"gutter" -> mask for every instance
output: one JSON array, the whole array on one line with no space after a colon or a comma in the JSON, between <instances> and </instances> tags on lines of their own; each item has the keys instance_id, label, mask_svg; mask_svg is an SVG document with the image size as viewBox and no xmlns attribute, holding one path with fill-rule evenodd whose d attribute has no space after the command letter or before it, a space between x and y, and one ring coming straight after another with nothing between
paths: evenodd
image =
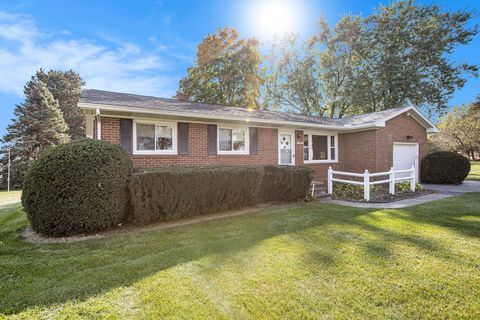
<instances>
[{"instance_id":1,"label":"gutter","mask_svg":"<svg viewBox=\"0 0 480 320\"><path fill-rule=\"evenodd\" d=\"M179 112L167 110L157 110L134 107L127 107L108 105L94 104L79 102L78 107L81 109L95 110L97 114L102 110L147 114L166 115L170 116L189 117L207 120L224 120L246 122L253 122L273 125L294 126L305 128L328 129L343 132L363 130L370 129L374 129L385 126L385 123L369 123L355 126L347 125L333 125L309 123L296 121L274 120L254 118L248 118L228 117L211 114L205 114L193 112Z\"/></svg>"}]
</instances>

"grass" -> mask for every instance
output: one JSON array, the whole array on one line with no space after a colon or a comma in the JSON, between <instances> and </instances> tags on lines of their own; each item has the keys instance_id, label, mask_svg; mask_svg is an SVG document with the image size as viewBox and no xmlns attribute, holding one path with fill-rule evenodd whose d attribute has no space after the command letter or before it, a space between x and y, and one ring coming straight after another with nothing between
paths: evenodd
<instances>
[{"instance_id":1,"label":"grass","mask_svg":"<svg viewBox=\"0 0 480 320\"><path fill-rule=\"evenodd\" d=\"M28 225L20 205L3 205L0 209L0 318L31 319L123 318L234 319L315 318L363 319L379 318L404 319L480 318L480 193L471 193L401 210L383 210L361 209L315 203L299 204L273 208L254 214L163 230L138 231L75 243L43 244L29 244L21 240L20 231Z\"/></svg>"},{"instance_id":2,"label":"grass","mask_svg":"<svg viewBox=\"0 0 480 320\"><path fill-rule=\"evenodd\" d=\"M472 161L471 164L471 169L469 174L466 179L469 180L475 180L480 181L480 161Z\"/></svg>"},{"instance_id":3,"label":"grass","mask_svg":"<svg viewBox=\"0 0 480 320\"><path fill-rule=\"evenodd\" d=\"M9 191L11 192L4 191L0 191L0 204L3 203L20 200L21 194L21 190L17 190L13 191Z\"/></svg>"}]
</instances>

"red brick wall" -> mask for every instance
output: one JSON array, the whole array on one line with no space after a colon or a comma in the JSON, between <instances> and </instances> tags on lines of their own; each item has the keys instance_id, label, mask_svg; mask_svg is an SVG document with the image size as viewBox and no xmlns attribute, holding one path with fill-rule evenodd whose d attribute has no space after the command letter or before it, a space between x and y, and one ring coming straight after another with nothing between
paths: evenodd
<instances>
[{"instance_id":1,"label":"red brick wall","mask_svg":"<svg viewBox=\"0 0 480 320\"><path fill-rule=\"evenodd\" d=\"M386 127L377 129L348 133L339 133L338 138L339 163L305 164L316 171L314 180L327 180L327 168L331 165L334 170L341 170L362 173L366 169L372 172L388 171L393 164L393 142L419 142L419 148L420 162L426 154L426 129L410 116L402 114L386 122ZM207 148L207 124L190 123L189 130L189 155L131 155L132 162L138 167L151 167L165 165L211 165L215 164L232 165L278 164L278 130L273 128L258 128L258 155L208 155ZM102 117L101 122L102 139L119 145L119 118ZM295 165L303 165L303 130L295 130L295 139ZM407 135L413 136L412 140L407 140Z\"/></svg>"},{"instance_id":2,"label":"red brick wall","mask_svg":"<svg viewBox=\"0 0 480 320\"><path fill-rule=\"evenodd\" d=\"M301 130L296 130L295 133L295 164L296 166L300 166L304 164L303 153L303 131Z\"/></svg>"},{"instance_id":3,"label":"red brick wall","mask_svg":"<svg viewBox=\"0 0 480 320\"><path fill-rule=\"evenodd\" d=\"M101 120L101 139L107 141L108 141L114 144L120 144L120 120L117 118L112 118L102 117Z\"/></svg>"},{"instance_id":4,"label":"red brick wall","mask_svg":"<svg viewBox=\"0 0 480 320\"><path fill-rule=\"evenodd\" d=\"M427 133L425 128L417 121L412 117L404 113L386 122L386 126L383 128L377 129L376 158L376 171L380 172L383 171L388 171L393 164L393 142L402 142L419 143L419 165L427 153L426 146L427 148ZM412 136L412 139L408 140L406 136Z\"/></svg>"},{"instance_id":5,"label":"red brick wall","mask_svg":"<svg viewBox=\"0 0 480 320\"><path fill-rule=\"evenodd\" d=\"M372 172L375 171L376 163L376 130L366 130L368 131L363 131L339 134L339 156L340 170L351 172L363 173L367 169Z\"/></svg>"},{"instance_id":6,"label":"red brick wall","mask_svg":"<svg viewBox=\"0 0 480 320\"><path fill-rule=\"evenodd\" d=\"M191 123L189 125L189 155L129 155L135 167L152 167L168 165L211 165L215 164L232 165L277 164L278 144L278 133L277 129L265 128L258 128L258 155L208 155L207 144L207 124ZM110 141L115 144L119 144L119 119L113 118L102 117L101 122L102 140Z\"/></svg>"},{"instance_id":7,"label":"red brick wall","mask_svg":"<svg viewBox=\"0 0 480 320\"><path fill-rule=\"evenodd\" d=\"M427 153L427 136L426 129L418 122L413 118L404 113L386 122L385 127L377 129L348 133L342 133L338 135L339 163L306 164L316 171L315 176L315 180L323 181L327 179L327 172L329 165L335 170L362 173L367 169L371 172L379 172L388 171L393 164L393 142L415 142L419 144L419 165ZM303 146L297 144L297 166L301 157L303 164ZM411 140L407 140L407 135L412 136Z\"/></svg>"}]
</instances>

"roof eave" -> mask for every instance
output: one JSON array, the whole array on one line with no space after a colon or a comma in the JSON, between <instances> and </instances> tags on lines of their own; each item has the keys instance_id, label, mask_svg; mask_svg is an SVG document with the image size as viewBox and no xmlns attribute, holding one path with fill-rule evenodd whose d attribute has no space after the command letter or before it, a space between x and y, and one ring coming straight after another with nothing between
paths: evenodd
<instances>
[{"instance_id":1,"label":"roof eave","mask_svg":"<svg viewBox=\"0 0 480 320\"><path fill-rule=\"evenodd\" d=\"M276 125L296 127L300 128L323 129L328 129L341 132L346 131L354 131L372 129L379 127L376 123L372 123L361 125L353 126L335 125L321 124L302 122L279 120L273 120L257 118L246 118L230 117L208 114L208 115L195 112L190 113L188 112L178 112L167 110L150 109L126 106L110 105L98 104L94 103L78 102L79 109L112 111L145 114L163 115L183 117L190 117L205 120L223 120L243 122L249 123L250 122L260 123L266 125Z\"/></svg>"},{"instance_id":2,"label":"roof eave","mask_svg":"<svg viewBox=\"0 0 480 320\"><path fill-rule=\"evenodd\" d=\"M426 128L428 133L433 133L438 131L437 127L424 115L415 107L413 106L409 106L399 110L399 111L392 115L384 119L385 122L403 113L412 111L425 123L423 124L418 119L416 120L420 123Z\"/></svg>"}]
</instances>

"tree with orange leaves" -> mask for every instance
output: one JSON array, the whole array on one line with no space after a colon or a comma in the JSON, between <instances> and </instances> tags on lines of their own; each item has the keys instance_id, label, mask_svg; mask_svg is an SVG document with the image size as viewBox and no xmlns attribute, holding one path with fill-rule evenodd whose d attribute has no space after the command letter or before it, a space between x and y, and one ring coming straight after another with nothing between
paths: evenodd
<instances>
[{"instance_id":1,"label":"tree with orange leaves","mask_svg":"<svg viewBox=\"0 0 480 320\"><path fill-rule=\"evenodd\" d=\"M258 49L259 43L255 38L245 39L240 38L238 32L231 28L224 28L213 34L209 34L199 45L195 65L189 68L187 76L180 81L180 90L192 101L213 104L220 104L258 109L258 100L262 78L260 69L261 59Z\"/></svg>"}]
</instances>

